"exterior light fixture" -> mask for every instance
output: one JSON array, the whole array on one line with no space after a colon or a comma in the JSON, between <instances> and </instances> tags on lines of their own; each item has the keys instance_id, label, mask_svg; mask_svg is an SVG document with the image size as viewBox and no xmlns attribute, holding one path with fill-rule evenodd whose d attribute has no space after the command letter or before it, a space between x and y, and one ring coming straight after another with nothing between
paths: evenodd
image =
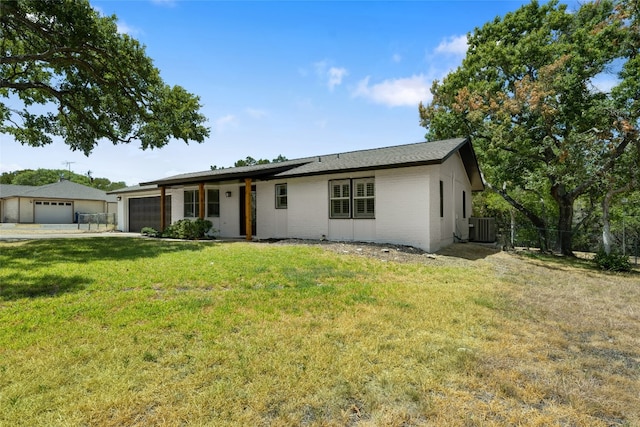
<instances>
[{"instance_id":1,"label":"exterior light fixture","mask_svg":"<svg viewBox=\"0 0 640 427\"><path fill-rule=\"evenodd\" d=\"M229 198L232 196L232 192L230 191L226 191L225 194L226 197Z\"/></svg>"}]
</instances>

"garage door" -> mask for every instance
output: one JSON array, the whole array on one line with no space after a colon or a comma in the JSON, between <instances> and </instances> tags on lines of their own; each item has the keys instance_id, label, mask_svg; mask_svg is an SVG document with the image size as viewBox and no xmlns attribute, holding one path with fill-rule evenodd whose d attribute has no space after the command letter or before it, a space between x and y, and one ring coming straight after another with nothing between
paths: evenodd
<instances>
[{"instance_id":1,"label":"garage door","mask_svg":"<svg viewBox=\"0 0 640 427\"><path fill-rule=\"evenodd\" d=\"M35 200L35 223L44 224L68 224L73 223L73 205L71 201L57 201Z\"/></svg>"},{"instance_id":2,"label":"garage door","mask_svg":"<svg viewBox=\"0 0 640 427\"><path fill-rule=\"evenodd\" d=\"M134 198L129 199L129 232L140 232L143 227L150 227L160 231L160 196L156 197ZM166 196L165 217L165 226L171 224L171 196Z\"/></svg>"}]
</instances>

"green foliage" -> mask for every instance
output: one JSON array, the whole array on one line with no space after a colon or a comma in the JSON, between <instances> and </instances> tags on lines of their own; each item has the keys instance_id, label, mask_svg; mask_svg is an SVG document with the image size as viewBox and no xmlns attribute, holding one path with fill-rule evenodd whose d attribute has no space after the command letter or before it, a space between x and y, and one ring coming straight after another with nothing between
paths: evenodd
<instances>
[{"instance_id":1,"label":"green foliage","mask_svg":"<svg viewBox=\"0 0 640 427\"><path fill-rule=\"evenodd\" d=\"M632 1L605 1L585 3L573 13L553 0L544 4L534 1L473 31L468 37L469 48L463 65L432 86L433 102L420 106L421 124L427 128L428 139L440 139L471 134L487 184L519 211L538 229L549 229L548 216L540 208L540 200L553 203L562 252L570 255L572 246L573 206L577 199L599 185L604 177L608 177L618 159L628 156L632 145L637 144L638 124L638 83L637 50L640 46L640 39L637 35L639 12ZM598 90L593 83L611 74L619 70L616 86L609 92Z\"/></svg>"},{"instance_id":2,"label":"green foliage","mask_svg":"<svg viewBox=\"0 0 640 427\"><path fill-rule=\"evenodd\" d=\"M70 1L6 0L0 3L0 48L3 55L0 59L0 96L23 104L17 107L0 103L0 133L7 133L23 144L37 147L51 143L53 136L61 137L72 150L79 150L88 155L100 139L104 138L116 144L140 141L142 149L165 146L173 138L201 142L209 135L209 130L202 124L207 120L200 112L199 98L185 91L182 87L166 85L141 44L130 36L118 33L116 16L103 17L85 0ZM48 107L48 111L32 108L35 103Z\"/></svg>"},{"instance_id":3,"label":"green foliage","mask_svg":"<svg viewBox=\"0 0 640 427\"><path fill-rule=\"evenodd\" d=\"M238 160L234 163L234 167L250 166L263 164L278 163L287 161L288 159L284 156L280 154L280 155L271 161L267 159L259 159L257 160L250 156L247 156L246 159L242 159ZM212 170L224 169L224 167L220 167L216 165L211 165L210 168Z\"/></svg>"},{"instance_id":4,"label":"green foliage","mask_svg":"<svg viewBox=\"0 0 640 427\"><path fill-rule=\"evenodd\" d=\"M152 237L161 237L162 235L163 234L151 227L143 227L141 230L141 234L145 236Z\"/></svg>"},{"instance_id":5,"label":"green foliage","mask_svg":"<svg viewBox=\"0 0 640 427\"><path fill-rule=\"evenodd\" d=\"M84 185L106 191L111 191L126 187L126 183L122 182L112 182L106 178L92 178L89 173L82 175L62 169L43 169L31 170L23 170L11 172L3 172L0 178L0 183L4 184L23 185L40 186L57 182L62 178L66 179L72 182Z\"/></svg>"},{"instance_id":6,"label":"green foliage","mask_svg":"<svg viewBox=\"0 0 640 427\"><path fill-rule=\"evenodd\" d=\"M600 248L594 257L593 261L600 269L608 271L617 272L626 272L631 270L631 264L628 256L616 251L611 251L608 255L603 248Z\"/></svg>"},{"instance_id":7,"label":"green foliage","mask_svg":"<svg viewBox=\"0 0 640 427\"><path fill-rule=\"evenodd\" d=\"M162 234L163 237L180 239L193 240L205 238L212 228L212 223L211 221L198 218L197 220L183 219L175 222L166 228Z\"/></svg>"}]
</instances>

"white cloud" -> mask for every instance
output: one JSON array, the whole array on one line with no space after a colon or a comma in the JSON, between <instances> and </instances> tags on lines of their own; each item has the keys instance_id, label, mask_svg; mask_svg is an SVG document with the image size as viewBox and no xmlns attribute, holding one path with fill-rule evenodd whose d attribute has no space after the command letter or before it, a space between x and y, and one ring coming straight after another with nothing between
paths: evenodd
<instances>
[{"instance_id":1,"label":"white cloud","mask_svg":"<svg viewBox=\"0 0 640 427\"><path fill-rule=\"evenodd\" d=\"M330 66L328 60L323 60L313 64L316 73L324 82L325 80L328 87L331 91L337 86L341 85L344 77L348 75L347 69L339 67Z\"/></svg>"},{"instance_id":2,"label":"white cloud","mask_svg":"<svg viewBox=\"0 0 640 427\"><path fill-rule=\"evenodd\" d=\"M328 78L329 76L328 86L331 91L336 86L341 84L344 77L348 75L348 71L344 68L331 67L328 72Z\"/></svg>"},{"instance_id":3,"label":"white cloud","mask_svg":"<svg viewBox=\"0 0 640 427\"><path fill-rule=\"evenodd\" d=\"M460 36L452 36L445 39L435 48L435 53L440 54L463 56L466 54L468 46L467 41L467 35L462 35Z\"/></svg>"},{"instance_id":4,"label":"white cloud","mask_svg":"<svg viewBox=\"0 0 640 427\"><path fill-rule=\"evenodd\" d=\"M425 75L421 74L406 78L388 79L376 84L370 84L370 77L368 76L360 81L357 87L352 93L352 97L361 97L369 100L375 103L386 105L391 107L404 106L417 106L420 101L429 102L431 98L430 87L430 82Z\"/></svg>"},{"instance_id":5,"label":"white cloud","mask_svg":"<svg viewBox=\"0 0 640 427\"><path fill-rule=\"evenodd\" d=\"M217 131L223 131L229 128L236 127L238 123L237 116L230 114L218 118L214 121L214 125Z\"/></svg>"},{"instance_id":6,"label":"white cloud","mask_svg":"<svg viewBox=\"0 0 640 427\"><path fill-rule=\"evenodd\" d=\"M26 168L21 165L17 163L0 163L0 173L16 171L21 170Z\"/></svg>"},{"instance_id":7,"label":"white cloud","mask_svg":"<svg viewBox=\"0 0 640 427\"><path fill-rule=\"evenodd\" d=\"M141 33L142 32L138 29L129 25L122 21L118 20L117 25L117 29L118 33L123 34L127 34L130 36L135 36Z\"/></svg>"},{"instance_id":8,"label":"white cloud","mask_svg":"<svg viewBox=\"0 0 640 427\"><path fill-rule=\"evenodd\" d=\"M268 114L266 111L249 107L245 109L245 112L250 116L255 119L262 119L268 116Z\"/></svg>"}]
</instances>

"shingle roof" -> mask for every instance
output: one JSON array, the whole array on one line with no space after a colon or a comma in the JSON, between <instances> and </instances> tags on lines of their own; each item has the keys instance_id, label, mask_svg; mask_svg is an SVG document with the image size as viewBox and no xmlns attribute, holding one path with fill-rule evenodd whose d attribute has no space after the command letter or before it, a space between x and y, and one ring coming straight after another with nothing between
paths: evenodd
<instances>
[{"instance_id":1,"label":"shingle roof","mask_svg":"<svg viewBox=\"0 0 640 427\"><path fill-rule=\"evenodd\" d=\"M104 191L65 180L58 182L41 186L10 186L9 191L5 193L4 188L0 189L0 197L19 197L42 198L62 199L83 200L100 200L110 202L117 202L116 196L110 196Z\"/></svg>"},{"instance_id":2,"label":"shingle roof","mask_svg":"<svg viewBox=\"0 0 640 427\"><path fill-rule=\"evenodd\" d=\"M136 185L122 188L115 190L113 190L106 193L110 195L113 194L126 193L141 192L149 190L157 189L157 185L153 184L155 185Z\"/></svg>"},{"instance_id":3,"label":"shingle roof","mask_svg":"<svg viewBox=\"0 0 640 427\"><path fill-rule=\"evenodd\" d=\"M459 148L467 140L464 138L452 139L434 142L425 142L373 149L356 151L316 157L313 161L296 168L277 174L278 177L287 177L324 174L334 172L387 168L404 167L408 166L440 163L445 160Z\"/></svg>"},{"instance_id":4,"label":"shingle roof","mask_svg":"<svg viewBox=\"0 0 640 427\"><path fill-rule=\"evenodd\" d=\"M0 198L4 198L18 196L25 192L33 189L33 186L20 185L4 184L0 184Z\"/></svg>"},{"instance_id":5,"label":"shingle roof","mask_svg":"<svg viewBox=\"0 0 640 427\"><path fill-rule=\"evenodd\" d=\"M468 138L457 138L440 141L424 142L326 155L290 160L284 162L205 171L178 175L143 184L169 185L248 178L256 179L267 178L283 178L318 175L341 172L395 168L442 163L456 152L460 152L472 185L472 190L480 190L484 188L474 151Z\"/></svg>"}]
</instances>

